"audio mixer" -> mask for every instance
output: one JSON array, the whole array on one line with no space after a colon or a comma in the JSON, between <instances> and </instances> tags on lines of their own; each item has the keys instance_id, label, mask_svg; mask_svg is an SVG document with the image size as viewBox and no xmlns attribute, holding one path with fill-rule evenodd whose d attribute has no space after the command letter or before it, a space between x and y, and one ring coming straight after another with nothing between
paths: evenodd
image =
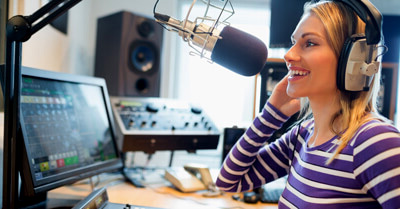
<instances>
[{"instance_id":1,"label":"audio mixer","mask_svg":"<svg viewBox=\"0 0 400 209\"><path fill-rule=\"evenodd\" d=\"M150 97L111 97L111 103L117 127L118 141L118 146L122 152L131 151L143 151L147 153L153 153L158 150L186 150L190 152L200 149L216 149L218 144L220 134L218 129L209 117L201 107L181 100Z\"/></svg>"}]
</instances>

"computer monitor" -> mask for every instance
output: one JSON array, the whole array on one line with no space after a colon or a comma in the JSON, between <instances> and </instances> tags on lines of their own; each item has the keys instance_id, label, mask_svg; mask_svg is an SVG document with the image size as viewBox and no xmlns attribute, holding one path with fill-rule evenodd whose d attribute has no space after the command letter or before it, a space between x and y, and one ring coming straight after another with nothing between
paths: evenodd
<instances>
[{"instance_id":1,"label":"computer monitor","mask_svg":"<svg viewBox=\"0 0 400 209\"><path fill-rule=\"evenodd\" d=\"M46 195L47 191L65 185L71 184L75 182L98 174L122 169L123 165L116 143L112 113L105 80L101 78L39 70L22 66L22 75L20 97L20 109L21 141L19 149L22 154L20 173L22 181L21 194L22 198L37 200Z\"/></svg>"},{"instance_id":2,"label":"computer monitor","mask_svg":"<svg viewBox=\"0 0 400 209\"><path fill-rule=\"evenodd\" d=\"M303 12L303 8L304 4L311 0L271 0L271 11L270 34L270 39L269 48L290 48L292 44L291 43L291 36L295 29L298 23Z\"/></svg>"}]
</instances>

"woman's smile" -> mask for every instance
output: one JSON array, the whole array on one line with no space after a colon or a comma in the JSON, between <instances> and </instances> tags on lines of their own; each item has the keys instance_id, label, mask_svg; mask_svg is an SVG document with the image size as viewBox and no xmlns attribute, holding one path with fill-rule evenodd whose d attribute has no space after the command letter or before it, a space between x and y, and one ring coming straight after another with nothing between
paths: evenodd
<instances>
[{"instance_id":1,"label":"woman's smile","mask_svg":"<svg viewBox=\"0 0 400 209\"><path fill-rule=\"evenodd\" d=\"M299 80L306 77L310 74L310 71L299 68L290 68L289 73L288 81L291 82Z\"/></svg>"}]
</instances>

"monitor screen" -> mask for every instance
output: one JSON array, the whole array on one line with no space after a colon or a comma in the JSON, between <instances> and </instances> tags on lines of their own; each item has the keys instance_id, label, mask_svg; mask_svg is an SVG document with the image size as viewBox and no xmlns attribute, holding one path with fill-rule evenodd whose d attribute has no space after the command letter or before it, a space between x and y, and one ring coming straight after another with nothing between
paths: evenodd
<instances>
[{"instance_id":1,"label":"monitor screen","mask_svg":"<svg viewBox=\"0 0 400 209\"><path fill-rule=\"evenodd\" d=\"M24 156L22 173L24 186L28 193L33 194L44 192L63 185L70 184L77 181L97 174L122 168L122 164L116 144L110 103L104 79L93 77L52 72L23 67L22 74L20 97L20 120L23 142Z\"/></svg>"},{"instance_id":2,"label":"monitor screen","mask_svg":"<svg viewBox=\"0 0 400 209\"><path fill-rule=\"evenodd\" d=\"M270 41L269 48L291 48L291 36L297 25L303 12L303 8L304 4L311 0L271 0L271 12L270 35Z\"/></svg>"}]
</instances>

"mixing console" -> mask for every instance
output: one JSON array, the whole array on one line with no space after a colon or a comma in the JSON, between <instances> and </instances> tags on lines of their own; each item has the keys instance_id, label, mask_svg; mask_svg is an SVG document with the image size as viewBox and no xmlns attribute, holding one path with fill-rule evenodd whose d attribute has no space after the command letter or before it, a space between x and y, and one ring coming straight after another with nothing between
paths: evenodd
<instances>
[{"instance_id":1,"label":"mixing console","mask_svg":"<svg viewBox=\"0 0 400 209\"><path fill-rule=\"evenodd\" d=\"M123 152L128 151L143 151L148 153L152 153L157 150L183 150L194 151L198 149L214 149L217 147L220 133L209 116L199 106L193 105L183 101L171 99L159 98L116 97L111 97L112 108L118 129L119 139L118 138L120 148Z\"/></svg>"}]
</instances>

